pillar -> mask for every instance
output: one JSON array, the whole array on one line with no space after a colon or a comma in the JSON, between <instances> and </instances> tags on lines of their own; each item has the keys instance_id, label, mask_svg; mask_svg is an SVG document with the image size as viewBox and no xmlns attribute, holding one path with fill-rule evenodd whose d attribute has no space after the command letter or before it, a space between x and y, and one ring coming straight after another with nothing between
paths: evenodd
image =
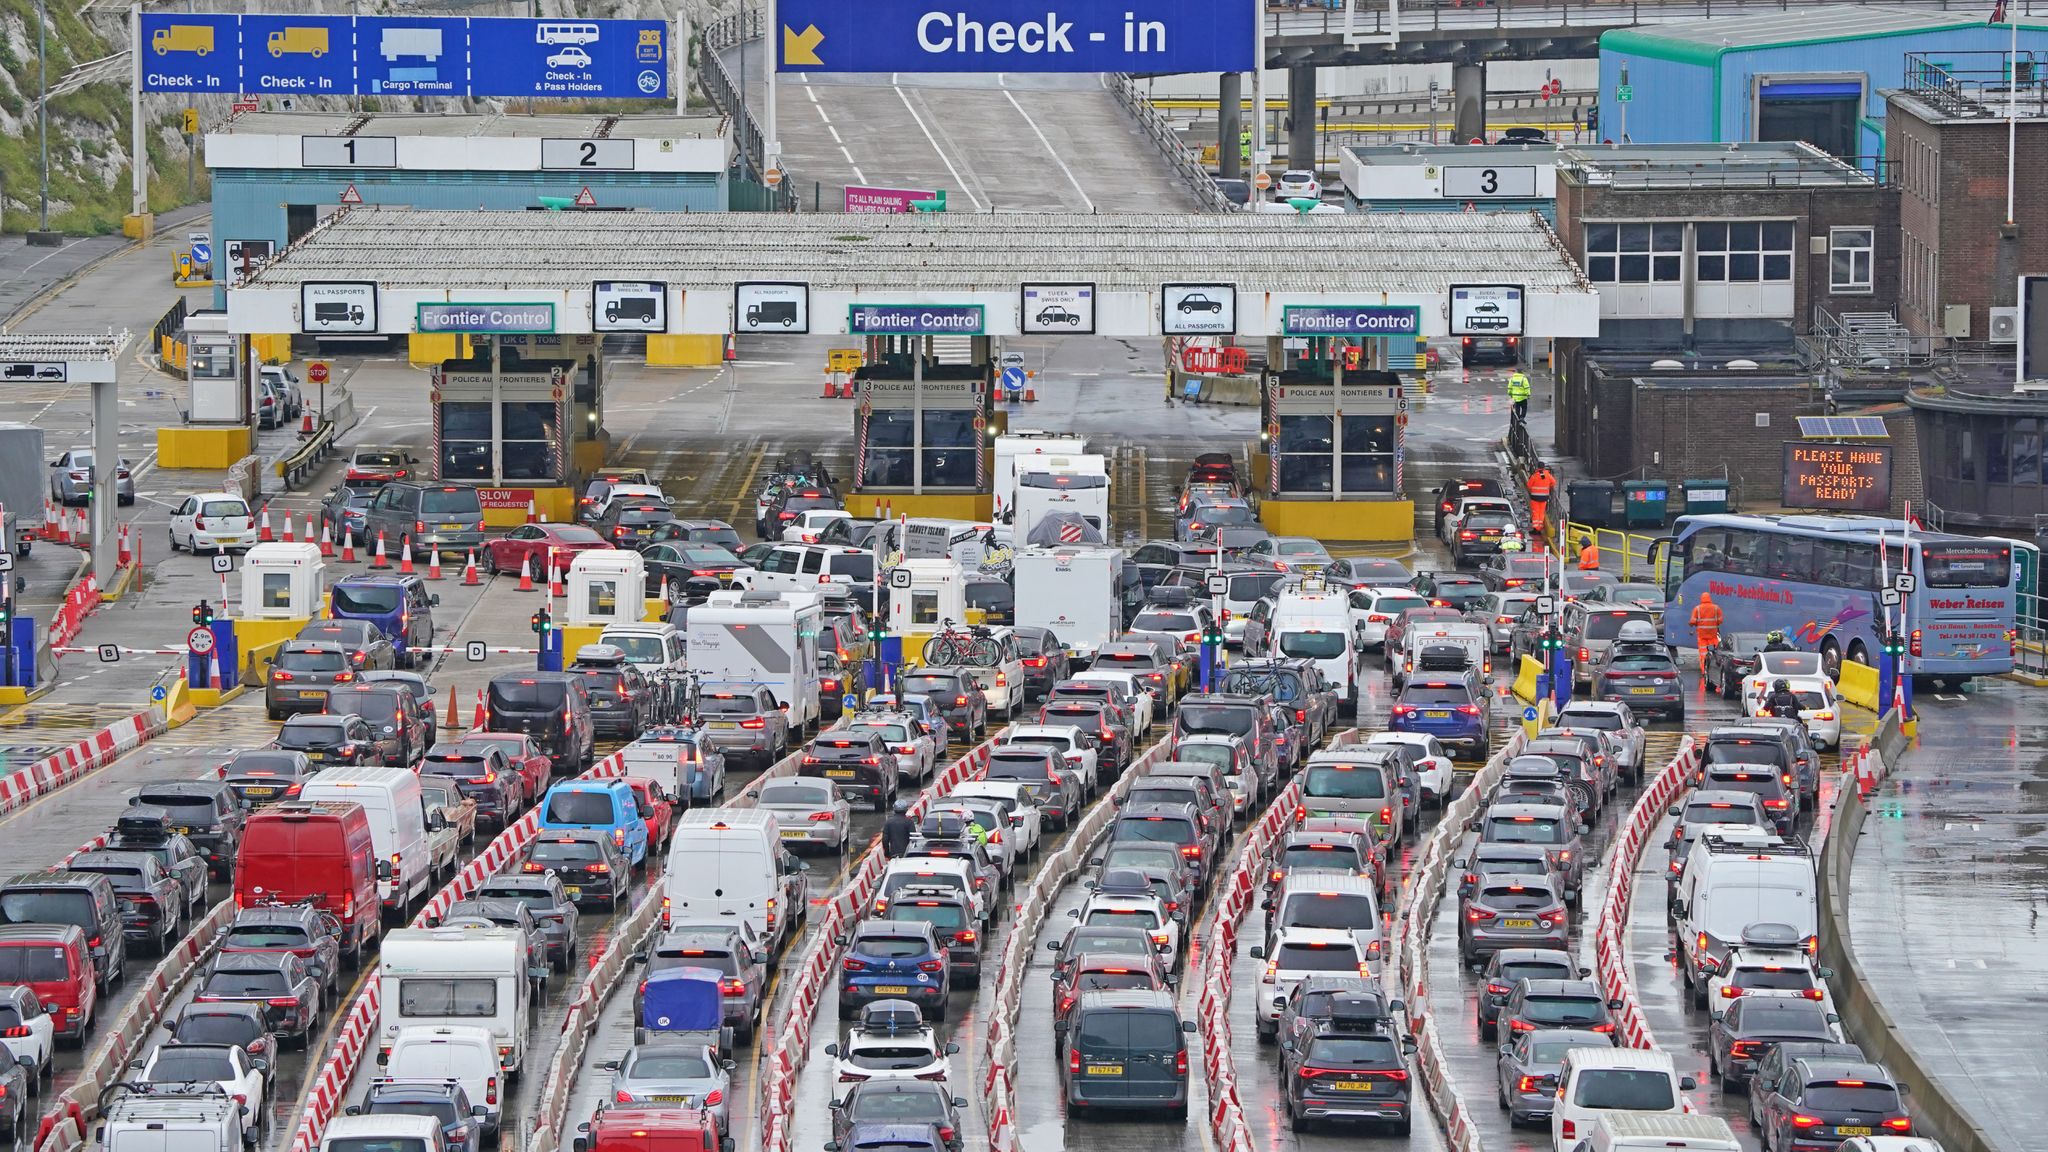
<instances>
[{"instance_id":1,"label":"pillar","mask_svg":"<svg viewBox=\"0 0 2048 1152\"><path fill-rule=\"evenodd\" d=\"M1220 176L1225 179L1245 179L1240 148L1240 137L1242 129L1242 73L1227 72L1220 74L1218 96L1218 136L1217 141Z\"/></svg>"},{"instance_id":2,"label":"pillar","mask_svg":"<svg viewBox=\"0 0 2048 1152\"><path fill-rule=\"evenodd\" d=\"M1316 66L1312 64L1296 64L1288 68L1288 167L1313 171L1317 168L1316 157Z\"/></svg>"},{"instance_id":3,"label":"pillar","mask_svg":"<svg viewBox=\"0 0 2048 1152\"><path fill-rule=\"evenodd\" d=\"M92 571L101 588L109 587L115 576L118 472L120 423L116 383L95 383L90 385L94 459L92 497L89 507ZM20 509L16 514L28 517L29 509Z\"/></svg>"},{"instance_id":4,"label":"pillar","mask_svg":"<svg viewBox=\"0 0 2048 1152\"><path fill-rule=\"evenodd\" d=\"M1455 142L1463 144L1477 138L1483 141L1486 136L1486 114L1485 67L1483 62L1457 63L1453 69L1453 113Z\"/></svg>"}]
</instances>

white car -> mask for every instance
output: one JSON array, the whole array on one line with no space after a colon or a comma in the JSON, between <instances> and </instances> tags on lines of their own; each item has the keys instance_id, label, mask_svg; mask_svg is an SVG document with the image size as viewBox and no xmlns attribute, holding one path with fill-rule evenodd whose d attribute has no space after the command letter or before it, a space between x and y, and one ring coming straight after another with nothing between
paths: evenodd
<instances>
[{"instance_id":1,"label":"white car","mask_svg":"<svg viewBox=\"0 0 2048 1152\"><path fill-rule=\"evenodd\" d=\"M1261 1034L1272 1035L1277 1031L1280 1007L1298 982L1313 975L1337 975L1373 978L1380 975L1368 957L1368 950L1359 933L1344 929L1325 929L1287 926L1278 929L1270 953L1264 948L1254 946L1249 955L1266 961L1258 990L1256 1028Z\"/></svg>"},{"instance_id":2,"label":"white car","mask_svg":"<svg viewBox=\"0 0 2048 1152\"><path fill-rule=\"evenodd\" d=\"M1003 735L1002 744L1027 744L1049 747L1059 752L1067 765L1079 774L1085 794L1092 796L1096 789L1099 750L1090 737L1079 727L1071 725L1043 725L1026 724L1010 726Z\"/></svg>"},{"instance_id":3,"label":"white car","mask_svg":"<svg viewBox=\"0 0 2048 1152\"><path fill-rule=\"evenodd\" d=\"M1782 678L1801 701L1799 716L1813 744L1820 748L1839 748L1841 743L1843 707L1833 680L1825 675L1784 675L1765 680L1753 676L1744 685L1744 706L1746 716L1761 715L1772 682ZM1759 690L1752 693L1753 684Z\"/></svg>"},{"instance_id":4,"label":"white car","mask_svg":"<svg viewBox=\"0 0 2048 1152\"><path fill-rule=\"evenodd\" d=\"M828 782L812 778L787 777L766 782L756 798L756 807L776 813L782 843L787 847L820 846L842 854L848 845L851 834L851 807Z\"/></svg>"},{"instance_id":5,"label":"white car","mask_svg":"<svg viewBox=\"0 0 2048 1152\"><path fill-rule=\"evenodd\" d=\"M144 1083L216 1083L228 1096L243 1102L247 1131L252 1134L267 1132L269 1123L265 1086L265 1070L238 1045L165 1043L156 1047L145 1061L140 1078Z\"/></svg>"},{"instance_id":6,"label":"white car","mask_svg":"<svg viewBox=\"0 0 2048 1152\"><path fill-rule=\"evenodd\" d=\"M547 66L551 68L589 68L593 62L588 53L580 47L573 45L566 45L561 47L547 58Z\"/></svg>"},{"instance_id":7,"label":"white car","mask_svg":"<svg viewBox=\"0 0 2048 1152\"><path fill-rule=\"evenodd\" d=\"M908 713L859 713L848 723L848 729L855 731L873 731L878 733L896 756L899 780L918 784L931 778L938 758L944 748L945 737L928 730L920 720Z\"/></svg>"},{"instance_id":8,"label":"white car","mask_svg":"<svg viewBox=\"0 0 2048 1152\"><path fill-rule=\"evenodd\" d=\"M37 1076L47 1081L51 1074L54 1045L54 1023L31 989L18 985L0 988L0 1042L29 1073L33 1092Z\"/></svg>"},{"instance_id":9,"label":"white car","mask_svg":"<svg viewBox=\"0 0 2048 1152\"><path fill-rule=\"evenodd\" d=\"M985 801L999 805L1005 814L1008 827L1001 845L1005 854L1012 853L1020 860L1036 852L1042 841L1042 813L1029 799L1021 781L966 781L954 788L946 799L964 801ZM991 844L997 843L992 835Z\"/></svg>"},{"instance_id":10,"label":"white car","mask_svg":"<svg viewBox=\"0 0 2048 1152\"><path fill-rule=\"evenodd\" d=\"M1160 952L1163 964L1170 970L1178 969L1181 955L1182 937L1185 914L1177 911L1169 913L1159 896L1092 893L1081 907L1068 913L1082 925L1101 926L1137 927L1149 933Z\"/></svg>"},{"instance_id":11,"label":"white car","mask_svg":"<svg viewBox=\"0 0 2048 1152\"><path fill-rule=\"evenodd\" d=\"M214 551L249 548L258 542L258 534L249 504L239 495L222 492L207 492L188 495L171 514L168 532L171 550Z\"/></svg>"},{"instance_id":12,"label":"white car","mask_svg":"<svg viewBox=\"0 0 2048 1152\"><path fill-rule=\"evenodd\" d=\"M1728 963L1709 977L1707 984L1707 1002L1712 1019L1720 1019L1735 1000L1742 997L1787 997L1808 999L1821 1003L1828 1014L1836 1013L1826 981L1831 971L1814 965L1813 958L1798 948L1759 948L1743 945L1734 948Z\"/></svg>"},{"instance_id":13,"label":"white car","mask_svg":"<svg viewBox=\"0 0 2048 1152\"><path fill-rule=\"evenodd\" d=\"M1319 199L1322 192L1322 186L1312 170L1284 170L1273 184L1274 197L1281 200L1300 198Z\"/></svg>"},{"instance_id":14,"label":"white car","mask_svg":"<svg viewBox=\"0 0 2048 1152\"><path fill-rule=\"evenodd\" d=\"M1011 807L1005 800L994 797L961 797L956 793L935 801L927 810L927 815L934 812L955 814L985 831L989 837L982 847L992 861L1002 872L1006 883L1014 876L1016 867L1024 858L1024 854L1013 854L1023 840L1023 836L1010 826Z\"/></svg>"},{"instance_id":15,"label":"white car","mask_svg":"<svg viewBox=\"0 0 2048 1152\"><path fill-rule=\"evenodd\" d=\"M1354 589L1349 596L1349 612L1353 627L1361 647L1368 649L1384 649L1389 627L1400 614L1408 609L1428 606L1428 599L1417 594L1410 588L1397 586Z\"/></svg>"},{"instance_id":16,"label":"white car","mask_svg":"<svg viewBox=\"0 0 2048 1152\"><path fill-rule=\"evenodd\" d=\"M1417 765L1420 787L1425 796L1425 802L1441 807L1450 800L1455 778L1454 762L1435 737L1424 733L1387 731L1375 734L1366 741L1367 746L1405 745L1420 748L1423 754Z\"/></svg>"},{"instance_id":17,"label":"white car","mask_svg":"<svg viewBox=\"0 0 2048 1152\"><path fill-rule=\"evenodd\" d=\"M1071 681L1120 684L1131 692L1135 701L1134 718L1135 735L1141 737L1150 735L1155 718L1164 714L1149 683L1135 672L1092 669L1070 676Z\"/></svg>"},{"instance_id":18,"label":"white car","mask_svg":"<svg viewBox=\"0 0 2048 1152\"><path fill-rule=\"evenodd\" d=\"M888 1080L921 1080L945 1082L950 1078L950 1056L959 1052L957 1043L940 1044L933 1029L927 1026L912 1030L901 1030L891 1033L874 1033L855 1030L843 1044L828 1044L823 1051L835 1059L836 1079L842 1083Z\"/></svg>"},{"instance_id":19,"label":"white car","mask_svg":"<svg viewBox=\"0 0 2048 1152\"><path fill-rule=\"evenodd\" d=\"M1224 778L1226 786L1230 792L1234 818L1242 820L1246 818L1253 799L1250 790L1255 785L1240 774L1226 774Z\"/></svg>"},{"instance_id":20,"label":"white car","mask_svg":"<svg viewBox=\"0 0 2048 1152\"><path fill-rule=\"evenodd\" d=\"M977 921L987 922L992 916L994 894L975 884L975 864L964 857L912 857L893 860L886 866L873 908L874 915L883 913L894 893L906 887L936 885L955 889L973 909Z\"/></svg>"},{"instance_id":21,"label":"white car","mask_svg":"<svg viewBox=\"0 0 2048 1152\"><path fill-rule=\"evenodd\" d=\"M781 540L791 543L817 543L822 532L831 521L841 519L851 519L851 514L843 509L808 509L799 511L795 520L783 528Z\"/></svg>"},{"instance_id":22,"label":"white car","mask_svg":"<svg viewBox=\"0 0 2048 1152\"><path fill-rule=\"evenodd\" d=\"M1768 693L1771 685L1776 679L1821 676L1826 675L1821 656L1816 652L1788 650L1758 653L1759 668L1744 679L1742 691L1743 702L1746 714L1754 715L1753 700L1759 703Z\"/></svg>"},{"instance_id":23,"label":"white car","mask_svg":"<svg viewBox=\"0 0 2048 1152\"><path fill-rule=\"evenodd\" d=\"M613 502L623 499L630 500L648 500L665 504L669 503L669 498L658 485L628 482L617 482L611 484L600 494L592 498L590 503L582 509L591 522L601 517Z\"/></svg>"}]
</instances>

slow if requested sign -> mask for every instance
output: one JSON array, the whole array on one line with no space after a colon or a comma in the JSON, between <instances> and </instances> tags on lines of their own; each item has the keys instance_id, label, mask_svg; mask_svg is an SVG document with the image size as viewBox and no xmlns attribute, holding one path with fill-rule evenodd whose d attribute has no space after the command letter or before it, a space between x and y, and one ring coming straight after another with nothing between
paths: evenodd
<instances>
[{"instance_id":1,"label":"slow if requested sign","mask_svg":"<svg viewBox=\"0 0 2048 1152\"><path fill-rule=\"evenodd\" d=\"M555 331L555 312L553 303L451 303L418 303L416 315L416 331L420 333L551 333Z\"/></svg>"},{"instance_id":2,"label":"slow if requested sign","mask_svg":"<svg viewBox=\"0 0 2048 1152\"><path fill-rule=\"evenodd\" d=\"M1868 511L1884 511L1890 508L1891 446L1872 444L1831 444L1792 440L1783 444L1783 491L1780 503L1790 508Z\"/></svg>"}]
</instances>

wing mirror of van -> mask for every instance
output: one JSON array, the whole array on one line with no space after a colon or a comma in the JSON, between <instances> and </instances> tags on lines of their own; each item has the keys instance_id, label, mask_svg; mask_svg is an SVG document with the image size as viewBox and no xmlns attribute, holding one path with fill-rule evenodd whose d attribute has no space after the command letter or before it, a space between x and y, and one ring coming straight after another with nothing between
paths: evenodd
<instances>
[{"instance_id":1,"label":"wing mirror of van","mask_svg":"<svg viewBox=\"0 0 2048 1152\"><path fill-rule=\"evenodd\" d=\"M1681 1091L1692 1091L1697 1089L1698 1085L1696 1078L1691 1076L1681 1077L1680 1084Z\"/></svg>"},{"instance_id":2,"label":"wing mirror of van","mask_svg":"<svg viewBox=\"0 0 2048 1152\"><path fill-rule=\"evenodd\" d=\"M448 826L445 816L439 810L428 814L426 822L427 829L431 831L445 830Z\"/></svg>"},{"instance_id":3,"label":"wing mirror of van","mask_svg":"<svg viewBox=\"0 0 2048 1152\"><path fill-rule=\"evenodd\" d=\"M441 603L441 598L436 594L430 594L429 599L429 605L433 607L438 607Z\"/></svg>"},{"instance_id":4,"label":"wing mirror of van","mask_svg":"<svg viewBox=\"0 0 2048 1152\"><path fill-rule=\"evenodd\" d=\"M572 1139L571 1146L573 1152L589 1152L590 1146L590 1142L587 1136L579 1135Z\"/></svg>"},{"instance_id":5,"label":"wing mirror of van","mask_svg":"<svg viewBox=\"0 0 2048 1152\"><path fill-rule=\"evenodd\" d=\"M1832 980L1836 974L1834 968L1822 966L1816 969L1816 975L1823 980Z\"/></svg>"},{"instance_id":6,"label":"wing mirror of van","mask_svg":"<svg viewBox=\"0 0 2048 1152\"><path fill-rule=\"evenodd\" d=\"M1248 955L1251 959L1260 960L1265 959L1265 949L1261 946L1253 946L1248 951Z\"/></svg>"},{"instance_id":7,"label":"wing mirror of van","mask_svg":"<svg viewBox=\"0 0 2048 1152\"><path fill-rule=\"evenodd\" d=\"M1667 814L1674 817L1680 816L1682 811L1681 805L1673 804L1667 810Z\"/></svg>"},{"instance_id":8,"label":"wing mirror of van","mask_svg":"<svg viewBox=\"0 0 2048 1152\"><path fill-rule=\"evenodd\" d=\"M473 1105L470 1114L473 1119L488 1119L490 1114L489 1109L482 1105Z\"/></svg>"},{"instance_id":9,"label":"wing mirror of van","mask_svg":"<svg viewBox=\"0 0 2048 1152\"><path fill-rule=\"evenodd\" d=\"M392 880L394 874L390 861L379 861L376 866L376 879L384 881Z\"/></svg>"},{"instance_id":10,"label":"wing mirror of van","mask_svg":"<svg viewBox=\"0 0 2048 1152\"><path fill-rule=\"evenodd\" d=\"M361 1106L352 1104L344 1108L344 1114L348 1116L356 1116L361 1114Z\"/></svg>"}]
</instances>

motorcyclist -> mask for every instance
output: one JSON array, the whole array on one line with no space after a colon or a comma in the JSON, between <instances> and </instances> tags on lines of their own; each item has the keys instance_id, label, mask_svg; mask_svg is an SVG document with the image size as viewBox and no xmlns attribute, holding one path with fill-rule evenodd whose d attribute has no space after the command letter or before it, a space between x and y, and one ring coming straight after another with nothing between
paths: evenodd
<instances>
[{"instance_id":1,"label":"motorcyclist","mask_svg":"<svg viewBox=\"0 0 2048 1152\"><path fill-rule=\"evenodd\" d=\"M1784 631L1780 629L1774 629L1767 634L1766 642L1762 650L1766 652L1779 652L1796 650L1789 641Z\"/></svg>"},{"instance_id":2,"label":"motorcyclist","mask_svg":"<svg viewBox=\"0 0 2048 1152\"><path fill-rule=\"evenodd\" d=\"M1773 717L1782 718L1799 719L1802 705L1800 699L1791 689L1787 680L1780 678L1775 681L1764 703L1765 713Z\"/></svg>"},{"instance_id":3,"label":"motorcyclist","mask_svg":"<svg viewBox=\"0 0 2048 1152\"><path fill-rule=\"evenodd\" d=\"M909 815L910 805L909 800L898 800L895 804L892 813L885 821L882 832L882 842L886 857L890 859L899 858L907 852L916 825Z\"/></svg>"}]
</instances>

